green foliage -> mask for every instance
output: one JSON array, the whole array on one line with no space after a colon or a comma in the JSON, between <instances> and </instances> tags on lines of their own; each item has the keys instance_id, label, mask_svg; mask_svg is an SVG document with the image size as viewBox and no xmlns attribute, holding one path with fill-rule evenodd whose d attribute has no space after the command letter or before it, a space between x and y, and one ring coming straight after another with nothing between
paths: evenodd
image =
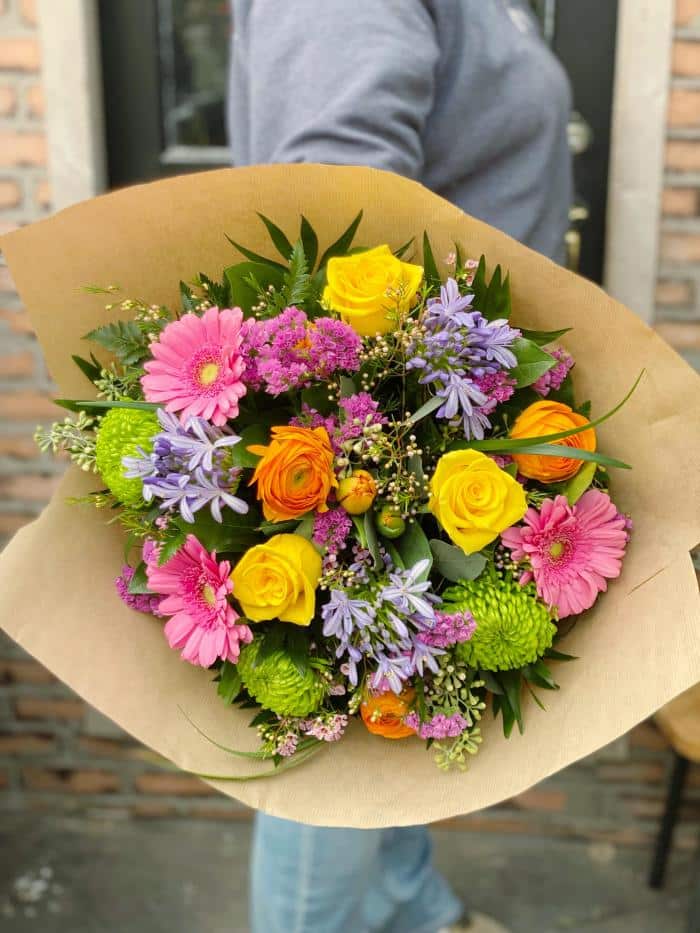
<instances>
[{"instance_id":1,"label":"green foliage","mask_svg":"<svg viewBox=\"0 0 700 933\"><path fill-rule=\"evenodd\" d=\"M572 328L566 328L554 331L541 331L519 328L524 338L533 342L539 346L543 346L551 344L572 330Z\"/></svg>"},{"instance_id":2,"label":"green foliage","mask_svg":"<svg viewBox=\"0 0 700 933\"><path fill-rule=\"evenodd\" d=\"M200 509L195 515L195 523L188 523L181 517L174 518L174 524L185 534L194 534L207 550L222 553L239 554L260 542L257 530L261 517L256 509L252 506L247 514L241 515L230 510L226 510L223 523L217 522L212 516L208 509Z\"/></svg>"},{"instance_id":3,"label":"green foliage","mask_svg":"<svg viewBox=\"0 0 700 933\"><path fill-rule=\"evenodd\" d=\"M594 479L598 466L597 462L588 462L579 471L564 487L564 494L568 501L569 505L573 506L587 490L591 485Z\"/></svg>"},{"instance_id":4,"label":"green foliage","mask_svg":"<svg viewBox=\"0 0 700 933\"><path fill-rule=\"evenodd\" d=\"M290 257L289 269L283 276L283 286L281 297L283 307L294 306L302 306L310 299L315 298L313 282L308 272L308 265L302 241L298 240L293 248Z\"/></svg>"},{"instance_id":5,"label":"green foliage","mask_svg":"<svg viewBox=\"0 0 700 933\"><path fill-rule=\"evenodd\" d=\"M174 522L169 523L160 544L158 559L158 565L161 566L171 559L184 544L186 539L187 533Z\"/></svg>"},{"instance_id":6,"label":"green foliage","mask_svg":"<svg viewBox=\"0 0 700 933\"><path fill-rule=\"evenodd\" d=\"M142 560L137 566L131 579L128 584L127 589L130 594L140 595L152 593L148 587L148 582L145 563Z\"/></svg>"},{"instance_id":7,"label":"green foliage","mask_svg":"<svg viewBox=\"0 0 700 933\"><path fill-rule=\"evenodd\" d=\"M319 263L319 268L322 269L327 265L329 259L338 256L346 255L351 246L363 216L362 209L353 220L349 226L333 244L324 252Z\"/></svg>"},{"instance_id":8,"label":"green foliage","mask_svg":"<svg viewBox=\"0 0 700 933\"><path fill-rule=\"evenodd\" d=\"M556 365L557 360L539 347L537 343L519 336L510 347L517 358L517 366L509 371L509 376L516 379L516 388L520 389L530 385Z\"/></svg>"},{"instance_id":9,"label":"green foliage","mask_svg":"<svg viewBox=\"0 0 700 933\"><path fill-rule=\"evenodd\" d=\"M429 564L418 579L422 581L427 580L433 564L433 551L426 535L418 521L409 522L404 533L395 541L395 545L406 567L412 567L421 560L427 560Z\"/></svg>"},{"instance_id":10,"label":"green foliage","mask_svg":"<svg viewBox=\"0 0 700 933\"><path fill-rule=\"evenodd\" d=\"M307 218L302 215L301 219L300 238L307 261L309 271L313 271L318 255L318 238L316 233Z\"/></svg>"},{"instance_id":11,"label":"green foliage","mask_svg":"<svg viewBox=\"0 0 700 933\"><path fill-rule=\"evenodd\" d=\"M117 321L99 327L86 334L84 339L90 340L99 344L112 353L125 365L135 364L148 355L148 339L135 321Z\"/></svg>"},{"instance_id":12,"label":"green foliage","mask_svg":"<svg viewBox=\"0 0 700 933\"><path fill-rule=\"evenodd\" d=\"M224 276L227 281L232 304L241 308L249 316L254 308L271 285L276 291L282 290L284 272L282 268L259 262L246 261L230 267L224 270Z\"/></svg>"},{"instance_id":13,"label":"green foliage","mask_svg":"<svg viewBox=\"0 0 700 933\"><path fill-rule=\"evenodd\" d=\"M434 569L448 581L456 583L462 580L474 580L482 573L487 562L486 558L480 553L466 555L462 549L438 539L431 539L429 543L434 560Z\"/></svg>"},{"instance_id":14,"label":"green foliage","mask_svg":"<svg viewBox=\"0 0 700 933\"><path fill-rule=\"evenodd\" d=\"M289 261L293 248L292 244L281 229L262 213L258 212L258 215L266 227L274 246L285 260Z\"/></svg>"},{"instance_id":15,"label":"green foliage","mask_svg":"<svg viewBox=\"0 0 700 933\"><path fill-rule=\"evenodd\" d=\"M241 691L243 685L241 676L236 665L228 661L224 661L217 677L218 684L217 689L218 694L227 705L233 703L237 698Z\"/></svg>"},{"instance_id":16,"label":"green foliage","mask_svg":"<svg viewBox=\"0 0 700 933\"><path fill-rule=\"evenodd\" d=\"M253 453L247 450L248 445L267 444L268 440L268 430L264 425L258 424L251 424L240 432L241 440L235 445L230 448L227 459L233 467L250 468L255 467L260 459L259 455Z\"/></svg>"},{"instance_id":17,"label":"green foliage","mask_svg":"<svg viewBox=\"0 0 700 933\"><path fill-rule=\"evenodd\" d=\"M102 366L92 353L89 361L78 355L72 355L72 359L90 382L93 383L100 377L102 370Z\"/></svg>"},{"instance_id":18,"label":"green foliage","mask_svg":"<svg viewBox=\"0 0 700 933\"><path fill-rule=\"evenodd\" d=\"M438 292L441 285L441 279L438 271L431 244L426 230L424 231L423 240L423 263L425 280L430 290Z\"/></svg>"},{"instance_id":19,"label":"green foliage","mask_svg":"<svg viewBox=\"0 0 700 933\"><path fill-rule=\"evenodd\" d=\"M486 257L482 255L471 286L471 291L475 297L472 307L489 320L503 319L509 320L512 309L509 274L503 280L501 266L497 266L490 281L486 278Z\"/></svg>"}]
</instances>

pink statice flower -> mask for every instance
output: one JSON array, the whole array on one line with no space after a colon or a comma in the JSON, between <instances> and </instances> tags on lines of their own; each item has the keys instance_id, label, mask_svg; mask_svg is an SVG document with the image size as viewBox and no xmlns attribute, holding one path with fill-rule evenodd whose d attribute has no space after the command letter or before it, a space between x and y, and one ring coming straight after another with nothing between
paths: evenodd
<instances>
[{"instance_id":1,"label":"pink statice flower","mask_svg":"<svg viewBox=\"0 0 700 933\"><path fill-rule=\"evenodd\" d=\"M338 428L338 419L333 415L324 416L306 403L302 403L301 415L292 417L289 422L291 426L312 428L323 427L327 432L332 442L334 435Z\"/></svg>"},{"instance_id":2,"label":"pink statice flower","mask_svg":"<svg viewBox=\"0 0 700 933\"><path fill-rule=\"evenodd\" d=\"M549 353L558 360L557 364L551 369L536 380L531 386L534 391L542 397L546 397L551 390L556 391L561 387L569 372L573 367L575 362L572 356L562 348L555 348Z\"/></svg>"},{"instance_id":3,"label":"pink statice flower","mask_svg":"<svg viewBox=\"0 0 700 933\"><path fill-rule=\"evenodd\" d=\"M341 508L332 508L324 512L316 512L314 516L313 533L313 542L318 546L332 553L336 554L346 546L348 536L352 527L352 520L346 511Z\"/></svg>"},{"instance_id":4,"label":"pink statice flower","mask_svg":"<svg viewBox=\"0 0 700 933\"><path fill-rule=\"evenodd\" d=\"M421 722L416 712L411 712L404 719L405 724L410 728L414 729L420 738L427 739L441 740L447 738L456 738L467 729L469 724L465 718L459 712L449 715L438 713L426 722Z\"/></svg>"},{"instance_id":5,"label":"pink statice flower","mask_svg":"<svg viewBox=\"0 0 700 933\"><path fill-rule=\"evenodd\" d=\"M145 398L162 406L169 412L178 412L182 423L186 424L190 417L201 417L220 427L238 415L240 398L247 392L242 377L245 363L241 351L242 311L238 308L221 310L212 306L201 317L191 312L168 324L150 348L153 358L144 364L145 374L141 379Z\"/></svg>"},{"instance_id":6,"label":"pink statice flower","mask_svg":"<svg viewBox=\"0 0 700 933\"><path fill-rule=\"evenodd\" d=\"M307 386L315 382L324 381L337 371L353 372L358 369L361 340L349 326L338 320L324 317L310 321L302 310L291 305L274 318L261 321L250 318L243 324L243 355L245 362L245 383L258 390L262 389L275 396L287 391Z\"/></svg>"},{"instance_id":7,"label":"pink statice flower","mask_svg":"<svg viewBox=\"0 0 700 933\"><path fill-rule=\"evenodd\" d=\"M342 412L342 423L336 432L334 440L341 447L345 442L361 437L365 428L374 425L387 424L387 419L380 413L379 404L368 392L360 392L340 399L339 406Z\"/></svg>"},{"instance_id":8,"label":"pink statice flower","mask_svg":"<svg viewBox=\"0 0 700 933\"><path fill-rule=\"evenodd\" d=\"M521 525L511 527L501 534L501 542L511 550L512 559L519 564L524 563L527 567L520 580L524 585L534 579L538 594L549 607L556 608L560 619L583 612L592 606L600 593L607 589L607 581L619 576L628 539L627 520L617 510L606 493L592 488L572 507L564 496L544 500L540 509L529 508Z\"/></svg>"},{"instance_id":9,"label":"pink statice flower","mask_svg":"<svg viewBox=\"0 0 700 933\"><path fill-rule=\"evenodd\" d=\"M119 596L124 603L130 608L140 612L151 614L157 617L163 617L163 613L158 609L163 598L159 595L151 594L134 594L129 592L129 584L134 575L134 568L125 564L122 568L121 574L115 580L115 587Z\"/></svg>"},{"instance_id":10,"label":"pink statice flower","mask_svg":"<svg viewBox=\"0 0 700 933\"><path fill-rule=\"evenodd\" d=\"M338 741L343 735L348 724L348 716L344 714L325 714L312 719L305 720L300 723L300 729L305 735L313 737L320 741L331 742Z\"/></svg>"},{"instance_id":11,"label":"pink statice flower","mask_svg":"<svg viewBox=\"0 0 700 933\"><path fill-rule=\"evenodd\" d=\"M208 668L219 658L234 663L238 661L241 645L252 641L252 633L249 627L238 622L239 616L227 600L234 586L230 578L231 567L228 561L217 562L215 552L208 552L194 535L188 535L182 548L161 567L153 562L145 562L149 588L165 597L159 605L159 611L170 618L165 627L165 635L171 647L180 650L182 658L193 664Z\"/></svg>"},{"instance_id":12,"label":"pink statice flower","mask_svg":"<svg viewBox=\"0 0 700 933\"><path fill-rule=\"evenodd\" d=\"M476 621L469 611L450 613L435 611L435 622L432 628L420 633L420 640L429 645L440 648L447 648L469 640L476 629Z\"/></svg>"}]
</instances>

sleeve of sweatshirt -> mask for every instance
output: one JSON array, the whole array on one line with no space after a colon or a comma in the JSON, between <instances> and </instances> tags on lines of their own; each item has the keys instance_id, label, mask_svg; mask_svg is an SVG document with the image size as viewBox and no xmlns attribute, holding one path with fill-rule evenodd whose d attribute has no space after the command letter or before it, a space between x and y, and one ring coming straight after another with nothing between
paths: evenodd
<instances>
[{"instance_id":1,"label":"sleeve of sweatshirt","mask_svg":"<svg viewBox=\"0 0 700 933\"><path fill-rule=\"evenodd\" d=\"M248 88L249 162L319 162L339 164L364 164L417 178L423 166L422 135L435 93L435 75L439 54L433 21L422 0L252 0L239 53L244 54Z\"/></svg>"}]
</instances>

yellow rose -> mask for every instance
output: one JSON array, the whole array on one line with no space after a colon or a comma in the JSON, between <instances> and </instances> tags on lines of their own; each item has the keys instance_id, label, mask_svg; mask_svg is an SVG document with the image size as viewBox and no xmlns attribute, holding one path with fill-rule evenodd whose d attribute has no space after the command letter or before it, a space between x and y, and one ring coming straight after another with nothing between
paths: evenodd
<instances>
[{"instance_id":1,"label":"yellow rose","mask_svg":"<svg viewBox=\"0 0 700 933\"><path fill-rule=\"evenodd\" d=\"M273 537L265 543L255 546L245 553L232 572L233 594L240 604L246 618L253 622L277 619L303 626L309 626L315 612L315 591L321 575L322 558L308 539L294 534L281 534Z\"/></svg>"},{"instance_id":2,"label":"yellow rose","mask_svg":"<svg viewBox=\"0 0 700 933\"><path fill-rule=\"evenodd\" d=\"M491 542L504 530L519 521L525 514L527 506L524 490L519 483L482 452L471 450L460 450L445 454L440 458L430 484L431 495L429 508L453 542L468 554L477 552Z\"/></svg>"},{"instance_id":3,"label":"yellow rose","mask_svg":"<svg viewBox=\"0 0 700 933\"><path fill-rule=\"evenodd\" d=\"M411 307L423 278L423 267L403 262L395 257L386 244L373 249L348 256L331 258L327 265L327 285L322 296L326 305L340 314L343 321L352 327L358 335L364 337L387 333L396 329L398 315L407 311Z\"/></svg>"}]
</instances>

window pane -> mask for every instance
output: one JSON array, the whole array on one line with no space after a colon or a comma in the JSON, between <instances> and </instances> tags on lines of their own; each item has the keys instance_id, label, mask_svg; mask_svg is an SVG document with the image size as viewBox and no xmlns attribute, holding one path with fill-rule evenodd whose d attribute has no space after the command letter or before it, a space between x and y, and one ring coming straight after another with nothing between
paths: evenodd
<instances>
[{"instance_id":1,"label":"window pane","mask_svg":"<svg viewBox=\"0 0 700 933\"><path fill-rule=\"evenodd\" d=\"M226 146L225 117L225 101L229 47L230 17L228 0L158 0L158 21L163 131L167 160L168 152L183 147L202 149Z\"/></svg>"}]
</instances>

